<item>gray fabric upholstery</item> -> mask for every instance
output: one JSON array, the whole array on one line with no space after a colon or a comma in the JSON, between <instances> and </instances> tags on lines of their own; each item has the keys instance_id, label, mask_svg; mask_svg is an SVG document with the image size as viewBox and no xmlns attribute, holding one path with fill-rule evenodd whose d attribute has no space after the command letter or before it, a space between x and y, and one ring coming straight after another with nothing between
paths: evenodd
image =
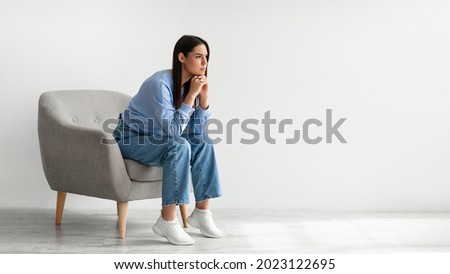
<instances>
[{"instance_id":1,"label":"gray fabric upholstery","mask_svg":"<svg viewBox=\"0 0 450 274\"><path fill-rule=\"evenodd\" d=\"M119 148L111 134L117 123L117 117L132 97L118 92L98 90L69 90L67 91L51 91L43 93L39 99L38 122L38 131L42 163L45 175L51 189L66 192L114 200L123 202L141 199L161 197L162 168L142 165L134 161L123 159Z\"/></svg>"},{"instance_id":2,"label":"gray fabric upholstery","mask_svg":"<svg viewBox=\"0 0 450 274\"><path fill-rule=\"evenodd\" d=\"M161 180L162 176L162 168L148 165L142 164L133 160L127 159L125 159L124 161L129 176L132 180L142 182L150 182L157 181Z\"/></svg>"}]
</instances>

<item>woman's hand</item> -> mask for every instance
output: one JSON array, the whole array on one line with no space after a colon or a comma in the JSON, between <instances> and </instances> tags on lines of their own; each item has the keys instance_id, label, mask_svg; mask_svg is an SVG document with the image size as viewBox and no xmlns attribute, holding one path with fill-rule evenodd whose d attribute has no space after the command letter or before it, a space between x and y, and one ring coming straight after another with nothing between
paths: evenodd
<instances>
[{"instance_id":1,"label":"woman's hand","mask_svg":"<svg viewBox=\"0 0 450 274\"><path fill-rule=\"evenodd\" d=\"M208 90L208 84L207 79L204 75L203 77L205 78L206 83L203 85L199 94L200 103L200 107L204 110L206 110L209 106L208 95L209 97Z\"/></svg>"},{"instance_id":2,"label":"woman's hand","mask_svg":"<svg viewBox=\"0 0 450 274\"><path fill-rule=\"evenodd\" d=\"M207 84L208 84L206 76L194 76L191 78L190 89L188 93L189 94L194 97L196 97L201 93L205 93L205 89L207 94ZM205 86L206 84L206 88Z\"/></svg>"},{"instance_id":3,"label":"woman's hand","mask_svg":"<svg viewBox=\"0 0 450 274\"><path fill-rule=\"evenodd\" d=\"M209 105L208 98L208 81L206 77L207 76L194 76L191 78L190 89L186 98L187 102L185 102L191 106L193 105L196 97L198 96L200 100L200 107L203 109L207 109Z\"/></svg>"},{"instance_id":4,"label":"woman's hand","mask_svg":"<svg viewBox=\"0 0 450 274\"><path fill-rule=\"evenodd\" d=\"M204 110L206 110L209 106L208 95L209 97L208 90L208 83L206 83L202 88L199 95L200 102L200 107Z\"/></svg>"}]
</instances>

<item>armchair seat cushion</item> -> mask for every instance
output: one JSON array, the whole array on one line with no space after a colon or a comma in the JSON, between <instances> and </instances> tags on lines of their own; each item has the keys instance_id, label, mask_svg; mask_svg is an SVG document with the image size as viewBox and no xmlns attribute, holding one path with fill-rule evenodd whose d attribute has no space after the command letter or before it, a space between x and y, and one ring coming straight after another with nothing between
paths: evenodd
<instances>
[{"instance_id":1,"label":"armchair seat cushion","mask_svg":"<svg viewBox=\"0 0 450 274\"><path fill-rule=\"evenodd\" d=\"M162 167L158 167L149 165L142 164L136 161L129 159L124 159L125 166L128 174L131 180L135 181L144 182L148 182L161 181L162 179Z\"/></svg>"}]
</instances>

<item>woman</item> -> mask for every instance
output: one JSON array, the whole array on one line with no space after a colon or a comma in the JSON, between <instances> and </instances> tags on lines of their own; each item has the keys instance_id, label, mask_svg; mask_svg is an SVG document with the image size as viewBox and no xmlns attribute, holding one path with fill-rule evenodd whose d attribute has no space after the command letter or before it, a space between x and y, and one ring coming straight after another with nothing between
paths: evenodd
<instances>
[{"instance_id":1,"label":"woman","mask_svg":"<svg viewBox=\"0 0 450 274\"><path fill-rule=\"evenodd\" d=\"M196 202L194 210L188 218L188 223L193 227L198 228L205 236L213 238L221 237L221 232L214 223L209 207L209 199L222 196L218 171L212 143L208 141L206 133L206 122L210 116L208 83L207 76L207 67L209 59L209 47L206 41L196 36L185 35L178 40L174 48L172 69L158 71L145 80L137 94L133 97L126 109L120 115L121 119L114 133L124 158L132 159L144 164L163 167L162 200L162 206L161 215L153 226L153 230L156 234L167 238L170 243L177 245L191 245L195 241L183 230L176 217L176 205L189 203L189 177L192 172L192 183Z\"/></svg>"}]
</instances>

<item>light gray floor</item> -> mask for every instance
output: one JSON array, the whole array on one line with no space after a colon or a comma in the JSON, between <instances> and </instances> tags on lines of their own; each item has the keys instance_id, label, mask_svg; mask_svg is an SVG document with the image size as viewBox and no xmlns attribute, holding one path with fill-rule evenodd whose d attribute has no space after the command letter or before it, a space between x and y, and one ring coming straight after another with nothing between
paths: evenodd
<instances>
[{"instance_id":1,"label":"light gray floor","mask_svg":"<svg viewBox=\"0 0 450 274\"><path fill-rule=\"evenodd\" d=\"M192 228L187 229L196 242L194 246L182 247L174 246L152 232L151 227L159 214L158 210L129 210L126 240L117 239L117 216L113 210L94 211L65 209L62 226L54 226L54 210L44 209L0 209L0 253L188 253L363 253L445 252L450 252L450 213L372 213L330 212L312 212L272 210L214 210L214 216L225 237L219 239L209 239L202 236L199 231Z\"/></svg>"}]
</instances>

